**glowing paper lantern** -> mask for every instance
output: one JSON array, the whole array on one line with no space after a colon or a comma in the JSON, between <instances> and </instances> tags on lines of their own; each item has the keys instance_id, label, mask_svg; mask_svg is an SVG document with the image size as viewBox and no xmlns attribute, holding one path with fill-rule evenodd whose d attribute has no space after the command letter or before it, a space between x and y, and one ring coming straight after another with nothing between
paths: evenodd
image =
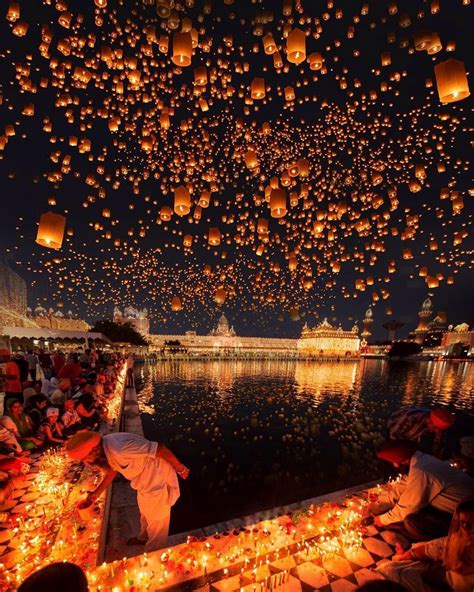
<instances>
[{"instance_id":1,"label":"glowing paper lantern","mask_svg":"<svg viewBox=\"0 0 474 592\"><path fill-rule=\"evenodd\" d=\"M308 60L310 67L311 70L316 71L321 69L323 62L323 60L321 54L317 52L313 52L315 53L311 53L308 57Z\"/></svg>"},{"instance_id":2,"label":"glowing paper lantern","mask_svg":"<svg viewBox=\"0 0 474 592\"><path fill-rule=\"evenodd\" d=\"M172 209L168 206L163 206L160 210L160 217L162 221L170 221L172 216Z\"/></svg>"},{"instance_id":3,"label":"glowing paper lantern","mask_svg":"<svg viewBox=\"0 0 474 592\"><path fill-rule=\"evenodd\" d=\"M66 217L62 215L51 212L48 212L41 215L36 240L36 242L42 246L54 249L60 249L62 245L66 221Z\"/></svg>"},{"instance_id":4,"label":"glowing paper lantern","mask_svg":"<svg viewBox=\"0 0 474 592\"><path fill-rule=\"evenodd\" d=\"M282 189L272 189L270 196L270 206L271 216L275 218L281 218L285 216L287 212L286 197L286 192Z\"/></svg>"},{"instance_id":5,"label":"glowing paper lantern","mask_svg":"<svg viewBox=\"0 0 474 592\"><path fill-rule=\"evenodd\" d=\"M190 194L188 190L185 186L178 186L174 191L174 212L180 216L186 216L190 211Z\"/></svg>"},{"instance_id":6,"label":"glowing paper lantern","mask_svg":"<svg viewBox=\"0 0 474 592\"><path fill-rule=\"evenodd\" d=\"M266 89L265 88L265 80L262 78L255 78L251 84L251 98L255 100L260 100L265 98Z\"/></svg>"},{"instance_id":7,"label":"glowing paper lantern","mask_svg":"<svg viewBox=\"0 0 474 592\"><path fill-rule=\"evenodd\" d=\"M192 50L192 38L190 32L175 32L173 36L173 51L172 60L175 65L183 67L187 67L191 64Z\"/></svg>"},{"instance_id":8,"label":"glowing paper lantern","mask_svg":"<svg viewBox=\"0 0 474 592\"><path fill-rule=\"evenodd\" d=\"M299 64L303 62L306 58L306 36L303 30L297 29L293 29L290 33L287 38L287 55L288 61L295 64Z\"/></svg>"},{"instance_id":9,"label":"glowing paper lantern","mask_svg":"<svg viewBox=\"0 0 474 592\"><path fill-rule=\"evenodd\" d=\"M263 37L263 42L265 54L270 55L272 55L277 50L276 45L272 35L269 33Z\"/></svg>"},{"instance_id":10,"label":"glowing paper lantern","mask_svg":"<svg viewBox=\"0 0 474 592\"><path fill-rule=\"evenodd\" d=\"M244 158L246 166L251 170L253 170L259 166L259 165L256 153L252 150L248 150L245 154Z\"/></svg>"},{"instance_id":11,"label":"glowing paper lantern","mask_svg":"<svg viewBox=\"0 0 474 592\"><path fill-rule=\"evenodd\" d=\"M208 241L209 245L216 246L220 245L221 239L221 235L220 230L216 227L211 227L209 230Z\"/></svg>"},{"instance_id":12,"label":"glowing paper lantern","mask_svg":"<svg viewBox=\"0 0 474 592\"><path fill-rule=\"evenodd\" d=\"M227 291L223 288L218 288L216 291L214 299L216 303L220 304L224 304L225 301L227 296Z\"/></svg>"},{"instance_id":13,"label":"glowing paper lantern","mask_svg":"<svg viewBox=\"0 0 474 592\"><path fill-rule=\"evenodd\" d=\"M442 103L449 103L459 101L464 99L470 95L469 87L465 69L464 63L458 60L452 58L438 64L434 67L439 98Z\"/></svg>"},{"instance_id":14,"label":"glowing paper lantern","mask_svg":"<svg viewBox=\"0 0 474 592\"><path fill-rule=\"evenodd\" d=\"M173 296L171 302L171 307L174 312L177 312L182 310L182 306L180 297L178 296Z\"/></svg>"},{"instance_id":15,"label":"glowing paper lantern","mask_svg":"<svg viewBox=\"0 0 474 592\"><path fill-rule=\"evenodd\" d=\"M260 218L258 219L257 228L257 233L261 235L266 235L268 232L268 220L264 218Z\"/></svg>"}]
</instances>

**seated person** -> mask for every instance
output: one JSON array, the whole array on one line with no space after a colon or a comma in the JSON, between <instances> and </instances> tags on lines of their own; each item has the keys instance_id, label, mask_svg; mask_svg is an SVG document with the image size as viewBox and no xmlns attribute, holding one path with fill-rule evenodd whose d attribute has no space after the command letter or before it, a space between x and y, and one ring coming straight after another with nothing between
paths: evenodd
<instances>
[{"instance_id":1,"label":"seated person","mask_svg":"<svg viewBox=\"0 0 474 592\"><path fill-rule=\"evenodd\" d=\"M390 504L392 508L388 511L375 517L374 524L379 527L387 526L402 522L406 534L414 540L427 540L446 535L448 530L452 515L458 503L463 499L474 494L474 479L449 464L434 457L417 451L415 442L403 441L386 441L379 446L376 456L391 463L396 467L402 467L408 470L408 475L379 497L377 502Z\"/></svg>"},{"instance_id":2,"label":"seated person","mask_svg":"<svg viewBox=\"0 0 474 592\"><path fill-rule=\"evenodd\" d=\"M67 398L69 391L69 382L64 380L59 382L58 386L49 396L49 400L52 406L63 406Z\"/></svg>"},{"instance_id":3,"label":"seated person","mask_svg":"<svg viewBox=\"0 0 474 592\"><path fill-rule=\"evenodd\" d=\"M410 550L404 552L398 544L396 554L391 561L381 563L377 570L389 580L402 584L411 592L429 592L442 589L458 592L471 592L474 588L474 498L460 502L453 516L449 530L448 536L430 541L426 543L418 543L412 546Z\"/></svg>"},{"instance_id":4,"label":"seated person","mask_svg":"<svg viewBox=\"0 0 474 592\"><path fill-rule=\"evenodd\" d=\"M44 439L44 445L47 446L62 444L68 439L63 435L62 426L58 421L59 415L59 409L55 407L48 407L46 410L46 417L43 421L40 427L40 433Z\"/></svg>"},{"instance_id":5,"label":"seated person","mask_svg":"<svg viewBox=\"0 0 474 592\"><path fill-rule=\"evenodd\" d=\"M104 386L106 381L105 377L102 373L97 376L96 382L94 386L96 395L100 398L103 398L105 394L105 390Z\"/></svg>"},{"instance_id":6,"label":"seated person","mask_svg":"<svg viewBox=\"0 0 474 592\"><path fill-rule=\"evenodd\" d=\"M21 455L23 451L15 435L15 425L10 417L6 416L0 416L0 451L4 454L11 454L12 452L16 455Z\"/></svg>"},{"instance_id":7,"label":"seated person","mask_svg":"<svg viewBox=\"0 0 474 592\"><path fill-rule=\"evenodd\" d=\"M32 422L34 431L38 431L41 424L44 418L44 414L47 406L48 406L48 400L46 396L42 394L36 394L29 398L28 404L24 408L25 412L28 416Z\"/></svg>"},{"instance_id":8,"label":"seated person","mask_svg":"<svg viewBox=\"0 0 474 592\"><path fill-rule=\"evenodd\" d=\"M90 392L83 392L77 400L76 406L76 410L81 419L81 421L85 427L91 427L97 424L100 420L100 415L95 398ZM86 388L83 390L86 391Z\"/></svg>"},{"instance_id":9,"label":"seated person","mask_svg":"<svg viewBox=\"0 0 474 592\"><path fill-rule=\"evenodd\" d=\"M65 403L65 410L61 418L61 422L64 427L63 434L68 435L75 433L82 425L81 418L75 408L75 401L68 399Z\"/></svg>"},{"instance_id":10,"label":"seated person","mask_svg":"<svg viewBox=\"0 0 474 592\"><path fill-rule=\"evenodd\" d=\"M37 433L30 418L24 412L22 404L16 399L10 399L7 404L7 416L11 418L15 427L15 435L23 450L33 450L42 444L42 439Z\"/></svg>"}]
</instances>

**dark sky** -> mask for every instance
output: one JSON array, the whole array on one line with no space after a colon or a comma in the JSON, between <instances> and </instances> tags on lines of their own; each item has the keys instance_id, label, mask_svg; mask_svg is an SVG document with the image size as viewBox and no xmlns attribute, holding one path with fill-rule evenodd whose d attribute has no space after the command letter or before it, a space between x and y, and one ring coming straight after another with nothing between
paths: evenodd
<instances>
[{"instance_id":1,"label":"dark sky","mask_svg":"<svg viewBox=\"0 0 474 592\"><path fill-rule=\"evenodd\" d=\"M79 108L88 104L97 109L103 104L108 88L72 89L79 98L74 125L65 123L64 109L56 109L57 87L39 88L36 94L20 92L14 64L30 64L30 77L38 87L41 77L51 78L50 61L39 55L41 24L48 23L54 33L54 43L69 32L56 24L58 15L52 6L22 1L22 18L31 24L26 38L15 37L5 17L0 20L0 74L2 99L0 125L15 124L16 134L4 149L0 164L3 209L0 258L20 273L28 282L30 305L64 306L91 320L111 314L114 304L146 306L153 312L152 331L171 333L193 328L206 333L224 310L239 335L297 336L305 320L312 324L326 315L349 329L372 304L371 290L359 293L358 298L343 298L343 285L351 294L357 274L352 265L344 265L333 288L323 287L329 276L315 271L311 292L295 291L290 278L284 289L288 299L270 306L260 306L249 289L254 265L262 265L250 247L228 246L225 262L198 241L190 255L173 247L176 235L153 223L162 204L172 205L172 199L153 178L142 181L139 196L125 180L116 191L107 187L107 197L84 208L81 204L93 190L83 180L97 166L68 148L60 139L83 134L92 139L95 158L107 146L106 169L112 172L124 165L139 172L150 167L131 132L125 139L126 149L117 150L103 118L85 119L92 127L81 133ZM398 15L388 15L388 1L369 2L369 14L355 24L356 42L347 42L347 32L364 3L337 1L324 22L325 3L303 2L305 15L322 20L323 32L319 39L308 38L308 51L320 51L331 66L329 74L315 81L293 69L277 76L272 69L270 56L252 53L252 45L262 39L253 35L252 21L261 10L274 10L274 21L264 27L280 38L281 1L240 2L228 7L214 0L212 13L201 22L215 42L210 54L193 57L193 66L171 80L172 93L178 95L183 83L191 84L193 67L208 60L216 65L218 40L230 34L243 48L251 70L242 79L249 85L254 76L263 75L272 88L273 100L245 118L243 99L226 104L215 98L208 115L221 148L215 148L213 165L223 171L226 165L225 143L241 141L229 133L229 122L243 116L245 121L268 122L281 133L285 125L298 129L324 121L323 98L342 111L355 99L340 89L337 79L345 66L348 80L361 79L363 89L371 89L382 51L391 51L393 71L406 72L397 92L370 105L370 116L360 112L360 120L386 116L402 122L399 131L393 124L390 134L401 153L409 133L415 138L421 129L426 130L429 146L434 145L439 113L446 112L462 121L451 134L448 149L453 176L431 175L421 193L411 194L405 182L398 185L399 210L394 217L401 228L405 207L421 216L420 230L410 244L401 244L398 238L384 237L386 252L380 255L374 275L382 277L390 259L397 260L397 273L390 278L390 298L374 303L374 336L384 338L383 323L394 317L405 323L403 334L414 328L422 301L431 294L434 310L446 310L449 323L473 322L472 291L472 243L468 238L453 252L451 236L455 230L468 228L473 213L468 190L472 186L467 163L471 152L467 135L472 98L443 107L435 94L427 95L425 80L433 77L433 64L453 56L465 62L469 71L469 29L465 25L473 11L459 2L441 2L441 14L430 15L430 2L398 1ZM66 213L74 234L57 254L48 252L34 243L39 215L49 209ZM113 237L127 240L127 230L149 224L151 228L136 244L140 257L114 250L91 225L101 220L100 211L109 206L117 223L113 228ZM207 262L216 270L233 263L234 296L218 307L199 272L189 281L190 271L201 270ZM221 224L222 217L234 214L234 206L226 200L240 191L247 195L256 191L255 182L241 174L236 180L223 179L220 205L209 209L206 227ZM305 78L309 78L306 94L318 96L318 102L297 103L293 112L283 108L275 89ZM413 33L421 29L437 31L445 48L435 56L409 51L400 42L405 36L412 47ZM117 7L117 19L124 25L128 17L133 23L156 23L159 34L163 32L153 9L136 2L122 6L109 1L109 11ZM84 14L83 32L108 35L113 28L110 17L100 29L94 26L94 2L68 2L72 14ZM312 161L327 179L355 165L351 156L340 149L335 166L323 153ZM456 187L464 197L463 213L454 217L447 203L439 201L439 192L456 174ZM417 270L425 264L446 276L454 271L455 285L449 287L443 280L438 288L430 292ZM47 174L61 168L50 157L57 150L62 156L73 153L71 171L59 184L48 181ZM448 265L440 265L425 247L430 237L436 238L448 254ZM184 285L181 296L194 304L172 314L169 303L179 281ZM177 141L181 151L191 137L182 134L177 122L167 136L168 147ZM363 249L368 238L345 238L346 253ZM184 99L175 111L176 122L192 116L192 108ZM203 3L197 0L195 8L184 13L198 26ZM390 157L384 146L388 139L375 135L370 140L380 153ZM56 143L42 130L45 116L53 120ZM104 270L111 260L122 273L109 278ZM193 233L196 226L184 219L174 228ZM35 103L35 117L21 115L25 103ZM286 265L277 243L273 244L272 259ZM161 145L156 152L156 162L170 164ZM430 104L411 125L407 114ZM401 252L407 246L416 254L413 260L403 261ZM291 320L289 308L299 307L301 320ZM154 270L157 274L157 295L150 299ZM400 26L400 19L407 13L412 25L406 29ZM442 222L434 213L438 205L446 211ZM447 42L456 41L455 53L445 52ZM280 230L275 220L270 223L272 237ZM350 200L350 189L341 188L340 196ZM343 19L334 18L337 7L344 9ZM156 65L156 72L167 72L170 66ZM297 149L299 130L289 146ZM272 286L261 290L277 291L280 278ZM397 41L390 45L387 40L393 30ZM57 206L47 206L50 197L56 197ZM313 180L313 190L318 190L321 178ZM354 46L361 52L358 60L353 57ZM133 57L134 50L122 45L127 54ZM69 57L74 65L81 64L76 56ZM367 139L366 135L353 139L357 143ZM157 202L151 209L147 195ZM169 102L169 87L162 99ZM464 165L454 166L457 157ZM61 263L49 263L56 256ZM234 237L235 225L228 231ZM417 147L422 155L423 142Z\"/></svg>"}]
</instances>

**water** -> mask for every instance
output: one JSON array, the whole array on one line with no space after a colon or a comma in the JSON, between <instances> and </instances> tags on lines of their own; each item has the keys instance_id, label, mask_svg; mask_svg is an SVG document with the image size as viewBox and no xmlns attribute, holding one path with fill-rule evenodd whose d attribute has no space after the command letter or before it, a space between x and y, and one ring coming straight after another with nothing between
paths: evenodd
<instances>
[{"instance_id":1,"label":"water","mask_svg":"<svg viewBox=\"0 0 474 592\"><path fill-rule=\"evenodd\" d=\"M362 360L358 362L258 361L163 361L138 366L136 378L145 436L166 443L191 470L191 477L182 484L182 496L173 510L171 533L188 530L369 481L380 476L383 470L382 464L374 458L374 448L383 439L387 417L402 405L445 406L456 411L458 420L448 439L452 444L461 435L474 434L474 364L439 362L390 362L382 360Z\"/></svg>"}]
</instances>

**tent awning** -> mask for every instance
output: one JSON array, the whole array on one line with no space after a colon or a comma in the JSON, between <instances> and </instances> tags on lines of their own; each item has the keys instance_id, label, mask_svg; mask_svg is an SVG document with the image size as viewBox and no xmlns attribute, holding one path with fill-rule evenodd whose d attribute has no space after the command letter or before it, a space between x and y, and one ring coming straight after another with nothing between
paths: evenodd
<instances>
[{"instance_id":1,"label":"tent awning","mask_svg":"<svg viewBox=\"0 0 474 592\"><path fill-rule=\"evenodd\" d=\"M10 327L6 326L1 329L1 334L2 334L11 338L19 338L51 340L79 339L98 340L111 344L110 340L106 336L101 333L69 330L38 328Z\"/></svg>"}]
</instances>

